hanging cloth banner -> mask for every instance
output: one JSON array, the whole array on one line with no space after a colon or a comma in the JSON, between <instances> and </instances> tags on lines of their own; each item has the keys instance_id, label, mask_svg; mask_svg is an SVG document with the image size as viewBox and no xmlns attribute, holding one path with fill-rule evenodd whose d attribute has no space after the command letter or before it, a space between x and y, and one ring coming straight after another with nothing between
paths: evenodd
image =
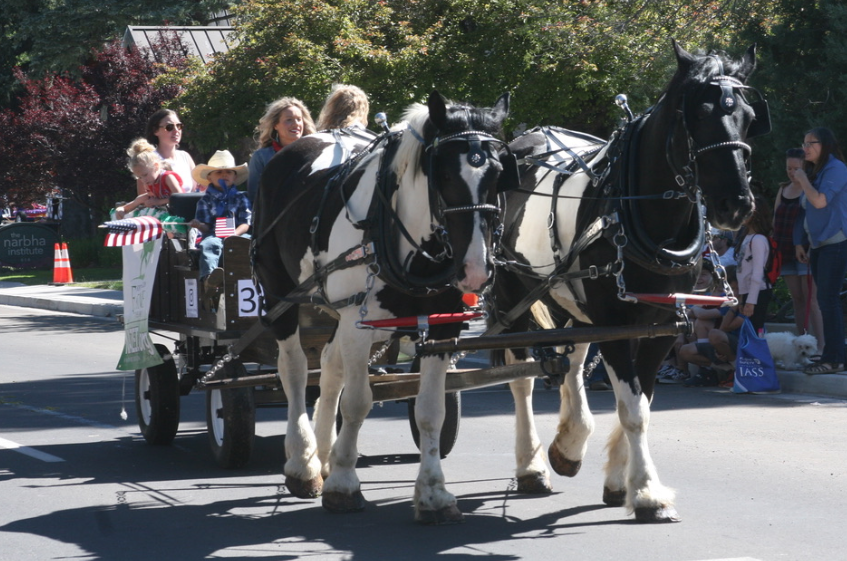
<instances>
[{"instance_id":1,"label":"hanging cloth banner","mask_svg":"<svg viewBox=\"0 0 847 561\"><path fill-rule=\"evenodd\" d=\"M162 244L161 240L154 240L143 243L123 246L123 276L125 343L122 355L117 366L117 370L136 370L162 364L162 359L156 351L150 338L148 320L155 276Z\"/></svg>"}]
</instances>

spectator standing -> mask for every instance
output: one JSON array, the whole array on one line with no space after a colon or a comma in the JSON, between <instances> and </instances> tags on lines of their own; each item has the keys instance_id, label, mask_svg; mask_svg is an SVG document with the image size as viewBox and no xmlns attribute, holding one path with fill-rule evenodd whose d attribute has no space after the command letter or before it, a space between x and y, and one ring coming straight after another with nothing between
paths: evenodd
<instances>
[{"instance_id":1,"label":"spectator standing","mask_svg":"<svg viewBox=\"0 0 847 561\"><path fill-rule=\"evenodd\" d=\"M258 149L252 154L249 165L249 175L247 193L251 204L255 204L258 193L262 172L270 159L280 150L305 135L313 134L316 130L311 114L303 102L293 97L283 97L269 104L256 129Z\"/></svg>"},{"instance_id":2,"label":"spectator standing","mask_svg":"<svg viewBox=\"0 0 847 561\"><path fill-rule=\"evenodd\" d=\"M740 313L750 319L757 333L764 329L768 306L772 295L772 287L768 281L765 270L771 248L768 238L772 232L773 217L770 204L764 196L755 195L755 211L745 222L745 234L736 252L738 284L740 299Z\"/></svg>"},{"instance_id":3,"label":"spectator standing","mask_svg":"<svg viewBox=\"0 0 847 561\"><path fill-rule=\"evenodd\" d=\"M773 238L777 242L782 258L781 274L789 291L792 301L795 325L798 334L809 333L816 337L818 344L818 354L823 350L823 327L820 308L817 301L817 291L807 263L797 261L794 240L794 227L803 211L800 202L803 188L795 176L795 172L803 167L805 156L803 148L792 148L786 151L786 170L789 181L781 184L776 196L774 211L774 225Z\"/></svg>"},{"instance_id":4,"label":"spectator standing","mask_svg":"<svg viewBox=\"0 0 847 561\"><path fill-rule=\"evenodd\" d=\"M807 374L825 374L843 371L845 362L844 321L839 294L847 269L847 185L847 167L844 163L844 157L832 131L824 127L817 127L806 133L803 144L806 167L795 171L794 175L803 190L801 201L805 211L802 229L795 227L796 259L802 263L809 263L813 278L817 286L817 298L823 322L824 347L820 361L804 369ZM804 232L808 238L810 250L805 249L803 237Z\"/></svg>"}]
</instances>

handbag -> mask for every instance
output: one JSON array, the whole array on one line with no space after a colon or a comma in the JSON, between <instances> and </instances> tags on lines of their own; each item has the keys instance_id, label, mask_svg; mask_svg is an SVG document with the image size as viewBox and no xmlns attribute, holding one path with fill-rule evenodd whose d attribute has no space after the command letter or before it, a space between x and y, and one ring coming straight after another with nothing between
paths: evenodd
<instances>
[{"instance_id":1,"label":"handbag","mask_svg":"<svg viewBox=\"0 0 847 561\"><path fill-rule=\"evenodd\" d=\"M776 393L780 391L780 386L774 362L767 344L766 339L758 336L749 318L745 318L739 335L734 380L732 389L733 393Z\"/></svg>"}]
</instances>

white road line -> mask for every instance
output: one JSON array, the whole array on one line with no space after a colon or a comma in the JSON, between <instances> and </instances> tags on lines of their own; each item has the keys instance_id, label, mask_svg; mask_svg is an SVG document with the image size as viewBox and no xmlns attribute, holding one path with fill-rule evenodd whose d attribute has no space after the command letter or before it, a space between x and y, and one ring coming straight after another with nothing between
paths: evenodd
<instances>
[{"instance_id":1,"label":"white road line","mask_svg":"<svg viewBox=\"0 0 847 561\"><path fill-rule=\"evenodd\" d=\"M46 462L54 463L55 462L64 462L65 460L56 456L25 446L19 444L2 438L0 438L0 448L4 448L12 450L33 458Z\"/></svg>"}]
</instances>

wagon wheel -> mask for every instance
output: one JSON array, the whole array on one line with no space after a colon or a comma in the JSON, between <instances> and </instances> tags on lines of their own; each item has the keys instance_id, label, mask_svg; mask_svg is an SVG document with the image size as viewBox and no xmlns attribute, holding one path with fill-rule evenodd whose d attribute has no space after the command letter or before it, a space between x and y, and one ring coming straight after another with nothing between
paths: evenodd
<instances>
[{"instance_id":1,"label":"wagon wheel","mask_svg":"<svg viewBox=\"0 0 847 561\"><path fill-rule=\"evenodd\" d=\"M247 388L215 389L206 391L206 416L208 436L213 455L220 466L226 469L241 468L250 460L255 432L255 404L252 387ZM239 362L234 361L225 364L226 371L224 375L227 378L235 378L247 375L245 367Z\"/></svg>"},{"instance_id":2,"label":"wagon wheel","mask_svg":"<svg viewBox=\"0 0 847 561\"><path fill-rule=\"evenodd\" d=\"M443 460L452 450L458 437L461 412L461 401L460 392L445 393L445 417L440 436L440 445L439 443L440 456ZM415 418L415 398L408 399L408 412L410 425L412 436L416 446L420 449L420 435Z\"/></svg>"},{"instance_id":3,"label":"wagon wheel","mask_svg":"<svg viewBox=\"0 0 847 561\"><path fill-rule=\"evenodd\" d=\"M180 390L176 366L173 356L164 345L156 344L155 348L163 360L162 364L135 371L135 402L139 427L146 442L153 445L169 445L173 440L178 430L180 410Z\"/></svg>"}]
</instances>

